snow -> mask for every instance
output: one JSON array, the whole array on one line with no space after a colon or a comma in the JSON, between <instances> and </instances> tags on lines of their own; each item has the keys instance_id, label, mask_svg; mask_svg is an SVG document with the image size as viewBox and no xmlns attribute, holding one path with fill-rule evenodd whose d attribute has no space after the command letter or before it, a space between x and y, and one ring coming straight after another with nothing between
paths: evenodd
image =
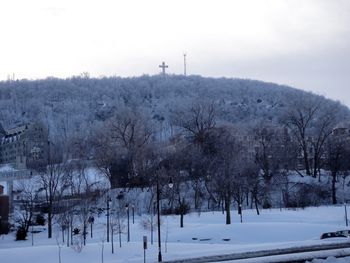
<instances>
[{"instance_id":1,"label":"snow","mask_svg":"<svg viewBox=\"0 0 350 263\"><path fill-rule=\"evenodd\" d=\"M11 165L0 165L0 173L4 173L16 171ZM4 188L4 193L7 193L7 183L5 181L1 181L0 179L0 186L1 184Z\"/></svg>"},{"instance_id":2,"label":"snow","mask_svg":"<svg viewBox=\"0 0 350 263\"><path fill-rule=\"evenodd\" d=\"M0 173L3 172L8 172L17 171L10 165L1 165L0 168Z\"/></svg>"},{"instance_id":3,"label":"snow","mask_svg":"<svg viewBox=\"0 0 350 263\"><path fill-rule=\"evenodd\" d=\"M262 210L259 216L252 210L243 210L243 223L240 223L236 211L232 211L233 221L232 225L225 225L225 216L220 212L193 213L185 216L185 228L179 228L179 216L162 216L162 253L164 261L169 260L235 253L270 249L294 247L305 245L325 244L348 241L346 238L319 240L321 233L326 232L346 229L344 219L344 208L340 206L324 206L296 210L278 209ZM56 226L54 238L48 240L46 231L34 235L34 246L31 246L31 235L28 236L28 240L19 242L14 241L14 233L0 237L0 256L1 262L12 263L33 262L37 263L58 262L59 247L56 240L60 242L62 262L67 263L92 262L101 262L102 239L105 239L106 217L102 214L95 222L93 232L94 238L87 237L87 246L79 253L63 244L57 227ZM156 228L153 233L154 241L153 245L150 244L151 238L150 231L142 228L140 222L143 217L135 216L135 224L130 223L131 242L126 242L126 234L122 233L122 248L119 247L118 235L114 235L115 254L111 254L111 244L104 241L104 262L143 262L142 238L145 234L148 238L147 262L155 262L157 258L157 237ZM43 230L42 228L36 226L37 230ZM252 262L248 260L244 262Z\"/></svg>"}]
</instances>

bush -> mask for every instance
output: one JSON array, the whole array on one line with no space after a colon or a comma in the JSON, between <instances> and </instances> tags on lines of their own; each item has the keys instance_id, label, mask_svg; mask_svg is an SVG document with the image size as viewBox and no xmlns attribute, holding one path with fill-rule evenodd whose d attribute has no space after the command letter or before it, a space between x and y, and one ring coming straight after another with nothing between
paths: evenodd
<instances>
[{"instance_id":1,"label":"bush","mask_svg":"<svg viewBox=\"0 0 350 263\"><path fill-rule=\"evenodd\" d=\"M80 233L80 229L78 228L74 228L73 230L73 234L76 235L78 235Z\"/></svg>"},{"instance_id":2,"label":"bush","mask_svg":"<svg viewBox=\"0 0 350 263\"><path fill-rule=\"evenodd\" d=\"M190 205L186 202L184 202L180 205L175 207L174 213L177 215L180 215L181 213L185 215L186 214L190 211Z\"/></svg>"},{"instance_id":3,"label":"bush","mask_svg":"<svg viewBox=\"0 0 350 263\"><path fill-rule=\"evenodd\" d=\"M270 209L272 206L268 199L266 197L263 202L262 207L264 209Z\"/></svg>"},{"instance_id":4,"label":"bush","mask_svg":"<svg viewBox=\"0 0 350 263\"><path fill-rule=\"evenodd\" d=\"M45 224L45 218L43 214L38 214L36 217L36 224L39 225L44 226Z\"/></svg>"},{"instance_id":5,"label":"bush","mask_svg":"<svg viewBox=\"0 0 350 263\"><path fill-rule=\"evenodd\" d=\"M20 228L19 226L16 232L16 241L22 240L26 240L27 234L27 232L24 227L20 226Z\"/></svg>"},{"instance_id":6,"label":"bush","mask_svg":"<svg viewBox=\"0 0 350 263\"><path fill-rule=\"evenodd\" d=\"M330 195L330 194L327 188L323 186L315 185L311 185L303 184L292 194L291 195L286 206L292 208L304 208L308 206L317 206L321 204L326 203L328 199L329 201Z\"/></svg>"},{"instance_id":7,"label":"bush","mask_svg":"<svg viewBox=\"0 0 350 263\"><path fill-rule=\"evenodd\" d=\"M185 202L180 205L177 205L177 206L173 208L174 207L168 207L164 208L163 207L161 211L162 215L180 215L182 210L184 215L188 213L191 209L190 205L186 202Z\"/></svg>"},{"instance_id":8,"label":"bush","mask_svg":"<svg viewBox=\"0 0 350 263\"><path fill-rule=\"evenodd\" d=\"M171 207L163 207L161 211L161 214L164 215L173 215L174 213L174 209Z\"/></svg>"}]
</instances>

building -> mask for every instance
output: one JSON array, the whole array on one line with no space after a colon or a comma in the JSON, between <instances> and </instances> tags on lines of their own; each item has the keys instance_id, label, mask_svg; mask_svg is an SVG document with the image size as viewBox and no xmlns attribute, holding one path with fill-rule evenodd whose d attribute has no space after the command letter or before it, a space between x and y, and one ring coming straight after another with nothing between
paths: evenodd
<instances>
[{"instance_id":1,"label":"building","mask_svg":"<svg viewBox=\"0 0 350 263\"><path fill-rule=\"evenodd\" d=\"M43 125L39 124L26 124L7 130L0 124L0 166L5 164L10 165L16 169L20 170L23 169L27 169L31 165L38 161L44 160L46 158L48 146L48 134L47 130Z\"/></svg>"},{"instance_id":2,"label":"building","mask_svg":"<svg viewBox=\"0 0 350 263\"><path fill-rule=\"evenodd\" d=\"M3 234L7 234L9 230L9 226L8 222L9 216L9 196L8 196L1 194L0 195L0 235Z\"/></svg>"}]
</instances>

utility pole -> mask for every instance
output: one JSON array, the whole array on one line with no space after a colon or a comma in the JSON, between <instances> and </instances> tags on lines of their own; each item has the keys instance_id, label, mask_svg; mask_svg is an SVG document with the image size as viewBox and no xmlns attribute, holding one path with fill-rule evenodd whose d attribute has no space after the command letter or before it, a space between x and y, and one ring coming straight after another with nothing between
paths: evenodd
<instances>
[{"instance_id":1,"label":"utility pole","mask_svg":"<svg viewBox=\"0 0 350 263\"><path fill-rule=\"evenodd\" d=\"M184 58L184 76L187 76L186 67L187 67L186 60L186 55L188 54L185 53L183 54Z\"/></svg>"}]
</instances>

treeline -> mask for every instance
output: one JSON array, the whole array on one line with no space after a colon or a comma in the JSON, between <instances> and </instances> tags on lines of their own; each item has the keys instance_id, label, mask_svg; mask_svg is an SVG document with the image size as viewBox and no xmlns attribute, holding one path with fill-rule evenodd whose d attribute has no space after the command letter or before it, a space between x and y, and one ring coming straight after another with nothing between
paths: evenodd
<instances>
[{"instance_id":1,"label":"treeline","mask_svg":"<svg viewBox=\"0 0 350 263\"><path fill-rule=\"evenodd\" d=\"M108 120L125 108L135 108L147 115L159 129L163 129L163 135L167 138L172 129L170 118L174 112L184 111L200 100L207 100L215 103L218 111L217 122L240 123L252 123L262 121L269 121L273 123L278 123L282 114L292 105L291 101L297 100L301 97L312 101L317 97L325 105L338 105L341 109L341 114L345 119L349 114L348 109L344 106L316 95L284 86L251 80L235 79L221 79L205 78L198 76L169 76L165 79L161 76L144 76L132 78L107 78L95 79L84 77L74 77L66 79L51 78L40 80L24 80L0 82L0 120L6 129L15 126L19 123L40 121L49 126L50 135L62 137L75 136L87 136L81 131L88 131Z\"/></svg>"}]
</instances>

